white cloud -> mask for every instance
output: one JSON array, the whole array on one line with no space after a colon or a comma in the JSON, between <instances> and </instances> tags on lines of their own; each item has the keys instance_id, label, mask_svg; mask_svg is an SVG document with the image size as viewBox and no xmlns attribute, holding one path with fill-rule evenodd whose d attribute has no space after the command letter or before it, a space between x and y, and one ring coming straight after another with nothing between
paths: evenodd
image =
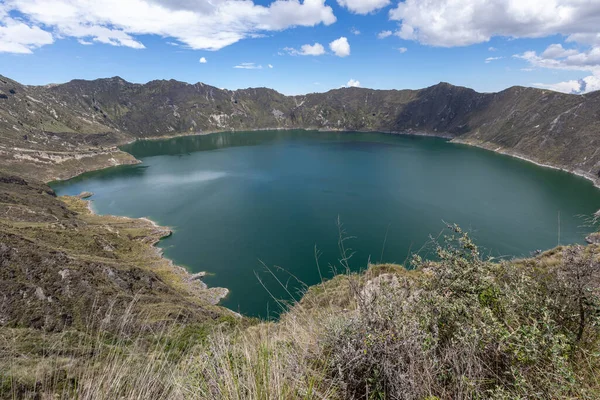
<instances>
[{"instance_id":1,"label":"white cloud","mask_svg":"<svg viewBox=\"0 0 600 400\"><path fill-rule=\"evenodd\" d=\"M565 43L576 43L576 49L564 47L564 44L553 44L540 54L531 50L514 56L527 62L531 68L542 68L587 71L592 74L579 80L556 83L554 87L563 91L584 92L596 87L594 83L600 75L600 1L593 0L411 0L406 0L390 11L389 18L399 22L399 28L396 34L403 39L417 41L423 44L446 47L463 46L486 42L496 36L512 38L537 38L561 35L565 37ZM487 50L496 51L492 46Z\"/></svg>"},{"instance_id":2,"label":"white cloud","mask_svg":"<svg viewBox=\"0 0 600 400\"><path fill-rule=\"evenodd\" d=\"M600 44L600 33L591 32L593 33L577 33L569 35L566 40L568 42L573 42L599 46Z\"/></svg>"},{"instance_id":3,"label":"white cloud","mask_svg":"<svg viewBox=\"0 0 600 400\"><path fill-rule=\"evenodd\" d=\"M350 30L351 33L355 35L360 35L361 33L362 32L354 27L353 26Z\"/></svg>"},{"instance_id":4,"label":"white cloud","mask_svg":"<svg viewBox=\"0 0 600 400\"><path fill-rule=\"evenodd\" d=\"M33 50L42 46L50 44L54 42L52 34L43 30L36 26L31 26L26 24L21 21L6 17L6 14L0 14L2 17L0 20L0 53L5 52L11 53L30 54Z\"/></svg>"},{"instance_id":5,"label":"white cloud","mask_svg":"<svg viewBox=\"0 0 600 400\"><path fill-rule=\"evenodd\" d=\"M205 57L201 57L199 60L199 63L203 64L207 63L207 59Z\"/></svg>"},{"instance_id":6,"label":"white cloud","mask_svg":"<svg viewBox=\"0 0 600 400\"><path fill-rule=\"evenodd\" d=\"M398 48L398 50L400 53L404 53L408 51L409 50L405 47L402 47Z\"/></svg>"},{"instance_id":7,"label":"white cloud","mask_svg":"<svg viewBox=\"0 0 600 400\"><path fill-rule=\"evenodd\" d=\"M559 35L566 37L565 42L578 44L578 49L569 49L560 44L553 44L540 54L531 50L514 56L529 63L529 69L540 68L586 71L592 74L581 79L551 84L535 84L539 86L567 92L583 93L596 89L600 73L600 1L594 0L403 0L389 14L390 19L399 22L399 27L395 34L404 40L413 40L428 45L446 47L463 46L486 42L496 36L512 38L538 38ZM485 61L489 63L498 58L490 57ZM488 47L488 51L497 51L495 47Z\"/></svg>"},{"instance_id":8,"label":"white cloud","mask_svg":"<svg viewBox=\"0 0 600 400\"><path fill-rule=\"evenodd\" d=\"M388 37L392 35L392 31L388 30L383 31L379 32L377 36L379 39L383 39Z\"/></svg>"},{"instance_id":9,"label":"white cloud","mask_svg":"<svg viewBox=\"0 0 600 400\"><path fill-rule=\"evenodd\" d=\"M99 43L108 44L115 46L122 46L137 49L144 49L145 47L142 43L136 40L129 34L123 31L104 27L102 26L85 26L87 27L78 28L71 34L68 35L82 38L85 37L89 37L94 41Z\"/></svg>"},{"instance_id":10,"label":"white cloud","mask_svg":"<svg viewBox=\"0 0 600 400\"><path fill-rule=\"evenodd\" d=\"M360 87L360 82L358 80L350 79L345 86L346 87Z\"/></svg>"},{"instance_id":11,"label":"white cloud","mask_svg":"<svg viewBox=\"0 0 600 400\"><path fill-rule=\"evenodd\" d=\"M270 69L274 68L273 65L269 64L268 65L269 70Z\"/></svg>"},{"instance_id":12,"label":"white cloud","mask_svg":"<svg viewBox=\"0 0 600 400\"><path fill-rule=\"evenodd\" d=\"M341 38L335 40L330 43L329 44L329 48L333 51L335 55L341 57L345 57L350 55L350 46L346 37L339 37Z\"/></svg>"},{"instance_id":13,"label":"white cloud","mask_svg":"<svg viewBox=\"0 0 600 400\"><path fill-rule=\"evenodd\" d=\"M239 69L261 69L263 68L262 65L258 65L252 62L246 62L235 66L232 68Z\"/></svg>"},{"instance_id":14,"label":"white cloud","mask_svg":"<svg viewBox=\"0 0 600 400\"><path fill-rule=\"evenodd\" d=\"M577 50L573 49L568 50L564 49L561 44L552 44L542 53L542 57L549 58L561 58L570 56L578 53Z\"/></svg>"},{"instance_id":15,"label":"white cloud","mask_svg":"<svg viewBox=\"0 0 600 400\"><path fill-rule=\"evenodd\" d=\"M87 45L85 46L93 45L93 43L85 40L83 39L79 39L76 41L82 45Z\"/></svg>"},{"instance_id":16,"label":"white cloud","mask_svg":"<svg viewBox=\"0 0 600 400\"><path fill-rule=\"evenodd\" d=\"M325 53L324 47L319 43L316 43L313 45L306 44L301 46L301 50L300 54L303 55L309 55L316 56L321 55Z\"/></svg>"},{"instance_id":17,"label":"white cloud","mask_svg":"<svg viewBox=\"0 0 600 400\"><path fill-rule=\"evenodd\" d=\"M512 57L526 61L531 68L539 68L580 71L591 73L592 74L580 79L548 84L542 83L533 83L532 85L543 88L569 93L586 93L600 89L600 47L591 47L585 50L581 51L573 49L565 49L561 44L552 44L545 49L545 51L540 54L534 51L527 51L521 54L516 54Z\"/></svg>"},{"instance_id":18,"label":"white cloud","mask_svg":"<svg viewBox=\"0 0 600 400\"><path fill-rule=\"evenodd\" d=\"M485 63L489 63L493 61L499 60L505 58L500 56L501 57L489 57L485 59Z\"/></svg>"},{"instance_id":19,"label":"white cloud","mask_svg":"<svg viewBox=\"0 0 600 400\"><path fill-rule=\"evenodd\" d=\"M588 93L593 91L600 90L600 76L593 75L577 80L573 80L551 84L535 83L533 85L538 87L566 93L579 94Z\"/></svg>"},{"instance_id":20,"label":"white cloud","mask_svg":"<svg viewBox=\"0 0 600 400\"><path fill-rule=\"evenodd\" d=\"M33 31L17 40L6 40L6 34L0 37L0 45L6 51L23 52L51 42L52 35L43 28L55 33L57 37L70 37L114 45L141 48L145 48L137 37L141 35L155 35L172 38L192 49L216 50L246 38L261 36L261 32L281 30L296 26L330 25L336 21L332 8L325 5L325 0L275 0L267 6L256 4L251 0L217 0L211 1L161 0L3 0L4 16L0 23L0 28L4 30L8 25L5 17L10 10L20 13L28 25L21 23Z\"/></svg>"},{"instance_id":21,"label":"white cloud","mask_svg":"<svg viewBox=\"0 0 600 400\"><path fill-rule=\"evenodd\" d=\"M566 50L560 45L552 44L543 53L538 55L536 51L527 51L521 54L516 54L512 57L527 61L531 66L544 68L555 69L569 70L588 71L600 74L600 47L592 47L586 50L581 51L575 50Z\"/></svg>"},{"instance_id":22,"label":"white cloud","mask_svg":"<svg viewBox=\"0 0 600 400\"><path fill-rule=\"evenodd\" d=\"M401 21L398 34L402 39L415 40L424 44L447 47L460 46L486 42L493 36L503 36L515 38L527 37L531 38L542 37L557 34L569 35L574 41L583 42L584 37L588 42L600 40L598 33L600 22L600 1L564 0L407 0L399 3L397 7L391 10L389 15L391 20Z\"/></svg>"},{"instance_id":23,"label":"white cloud","mask_svg":"<svg viewBox=\"0 0 600 400\"><path fill-rule=\"evenodd\" d=\"M317 56L325 54L325 48L320 43L316 43L312 45L308 44L301 45L300 51L294 48L287 47L283 49L292 55L313 56Z\"/></svg>"},{"instance_id":24,"label":"white cloud","mask_svg":"<svg viewBox=\"0 0 600 400\"><path fill-rule=\"evenodd\" d=\"M373 12L389 5L391 0L336 0L340 6L348 8L351 12L364 15Z\"/></svg>"}]
</instances>

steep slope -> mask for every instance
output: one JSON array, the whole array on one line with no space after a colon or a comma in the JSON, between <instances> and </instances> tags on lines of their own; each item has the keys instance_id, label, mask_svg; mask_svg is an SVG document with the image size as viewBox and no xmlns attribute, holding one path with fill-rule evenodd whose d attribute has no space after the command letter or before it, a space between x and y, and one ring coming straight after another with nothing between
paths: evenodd
<instances>
[{"instance_id":1,"label":"steep slope","mask_svg":"<svg viewBox=\"0 0 600 400\"><path fill-rule=\"evenodd\" d=\"M460 141L513 155L525 157L534 161L578 173L592 179L597 183L600 169L598 150L600 146L600 92L579 96L522 87L513 87L499 93L491 95L489 105L483 112L475 113L471 119L473 128L457 139Z\"/></svg>"},{"instance_id":2,"label":"steep slope","mask_svg":"<svg viewBox=\"0 0 600 400\"><path fill-rule=\"evenodd\" d=\"M131 135L123 133L89 110L78 106L75 99L64 99L57 97L46 87L34 87L21 85L16 82L0 76L0 168L45 181L56 179L64 179L86 171L110 166L138 162L132 156L117 149L114 145L132 139Z\"/></svg>"},{"instance_id":3,"label":"steep slope","mask_svg":"<svg viewBox=\"0 0 600 400\"><path fill-rule=\"evenodd\" d=\"M92 315L104 321L106 330L117 330L116 318L129 309L140 323L151 323L171 318L183 321L202 321L230 313L214 305L227 291L217 288L205 288L201 282L195 281L181 268L172 265L151 247L155 241L171 233L168 229L156 226L150 221L91 214L84 201L77 198L57 198L52 189L42 183L0 173L0 294L0 326L34 328L50 331L60 331L68 329L85 329Z\"/></svg>"},{"instance_id":4,"label":"steep slope","mask_svg":"<svg viewBox=\"0 0 600 400\"><path fill-rule=\"evenodd\" d=\"M28 176L37 176L45 180L69 177L87 170L136 161L113 146L137 139L206 133L215 131L294 128L311 129L377 131L436 135L525 158L581 174L599 183L600 159L598 150L600 127L600 94L596 93L581 96L523 87L513 87L498 93L478 93L470 89L443 83L420 90L377 90L358 88L345 88L299 96L285 96L271 89L259 88L230 91L199 83L193 85L172 80L133 84L117 77L92 81L75 80L64 84L39 87L24 86L0 76L0 165Z\"/></svg>"}]
</instances>

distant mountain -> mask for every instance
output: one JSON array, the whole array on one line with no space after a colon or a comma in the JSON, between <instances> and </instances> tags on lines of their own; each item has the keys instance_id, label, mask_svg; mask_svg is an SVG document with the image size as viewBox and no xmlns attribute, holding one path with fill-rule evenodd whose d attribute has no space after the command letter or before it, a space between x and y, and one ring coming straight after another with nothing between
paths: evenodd
<instances>
[{"instance_id":1,"label":"distant mountain","mask_svg":"<svg viewBox=\"0 0 600 400\"><path fill-rule=\"evenodd\" d=\"M42 86L25 86L0 75L0 167L46 180L67 178L87 170L136 161L133 157L118 150L115 146L136 139L206 133L216 131L291 128L332 130L377 131L445 136L453 140L525 158L580 174L600 183L600 92L583 95L573 95L532 88L512 87L498 93L478 93L471 89L443 83L420 90L378 90L359 88L345 88L298 96L286 96L266 87L229 91L200 83L189 84L172 80L134 84L117 77L92 81L74 80L65 84Z\"/></svg>"}]
</instances>

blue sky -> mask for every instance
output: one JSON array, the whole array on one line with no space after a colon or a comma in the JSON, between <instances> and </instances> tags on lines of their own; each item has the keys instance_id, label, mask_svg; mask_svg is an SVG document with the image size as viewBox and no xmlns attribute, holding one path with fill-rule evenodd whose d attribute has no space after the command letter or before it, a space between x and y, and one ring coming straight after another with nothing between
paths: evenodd
<instances>
[{"instance_id":1,"label":"blue sky","mask_svg":"<svg viewBox=\"0 0 600 400\"><path fill-rule=\"evenodd\" d=\"M129 81L142 83L155 79L175 79L192 83L201 82L227 89L266 86L287 94L319 92L351 84L380 89L422 88L444 81L482 91L498 91L513 85L534 86L577 93L600 89L600 1L584 5L579 0L404 0L304 0L255 1L219 0L210 2L193 0L95 0L92 8L90 0L0 0L0 73L25 84L60 83L76 78L92 79L117 75ZM321 46L312 47L312 55L303 55L302 45ZM341 46L331 48L330 43L341 38ZM379 38L384 31L390 31L387 37Z\"/></svg>"}]
</instances>

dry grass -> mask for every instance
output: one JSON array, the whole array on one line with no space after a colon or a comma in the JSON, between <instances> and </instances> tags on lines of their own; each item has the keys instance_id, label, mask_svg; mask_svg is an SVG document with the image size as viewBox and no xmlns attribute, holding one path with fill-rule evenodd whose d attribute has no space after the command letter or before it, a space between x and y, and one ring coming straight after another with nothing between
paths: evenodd
<instances>
[{"instance_id":1,"label":"dry grass","mask_svg":"<svg viewBox=\"0 0 600 400\"><path fill-rule=\"evenodd\" d=\"M27 349L25 332L3 333L0 349L9 357L0 362L6 369L1 387L8 398L107 399L367 399L598 398L600 392L599 371L600 316L597 247L565 247L525 261L493 263L483 259L468 236L454 226L453 235L445 246L439 246L437 261L413 259L415 270L408 271L398 265L373 265L363 274L347 273L308 289L303 299L283 314L278 322L260 322L226 317L200 325L164 325L150 329L131 329L131 312L121 316L121 331L113 336L102 330L102 320L91 323L88 333L65 333ZM341 240L341 268L347 267L349 258ZM28 331L29 339L44 340Z\"/></svg>"}]
</instances>

